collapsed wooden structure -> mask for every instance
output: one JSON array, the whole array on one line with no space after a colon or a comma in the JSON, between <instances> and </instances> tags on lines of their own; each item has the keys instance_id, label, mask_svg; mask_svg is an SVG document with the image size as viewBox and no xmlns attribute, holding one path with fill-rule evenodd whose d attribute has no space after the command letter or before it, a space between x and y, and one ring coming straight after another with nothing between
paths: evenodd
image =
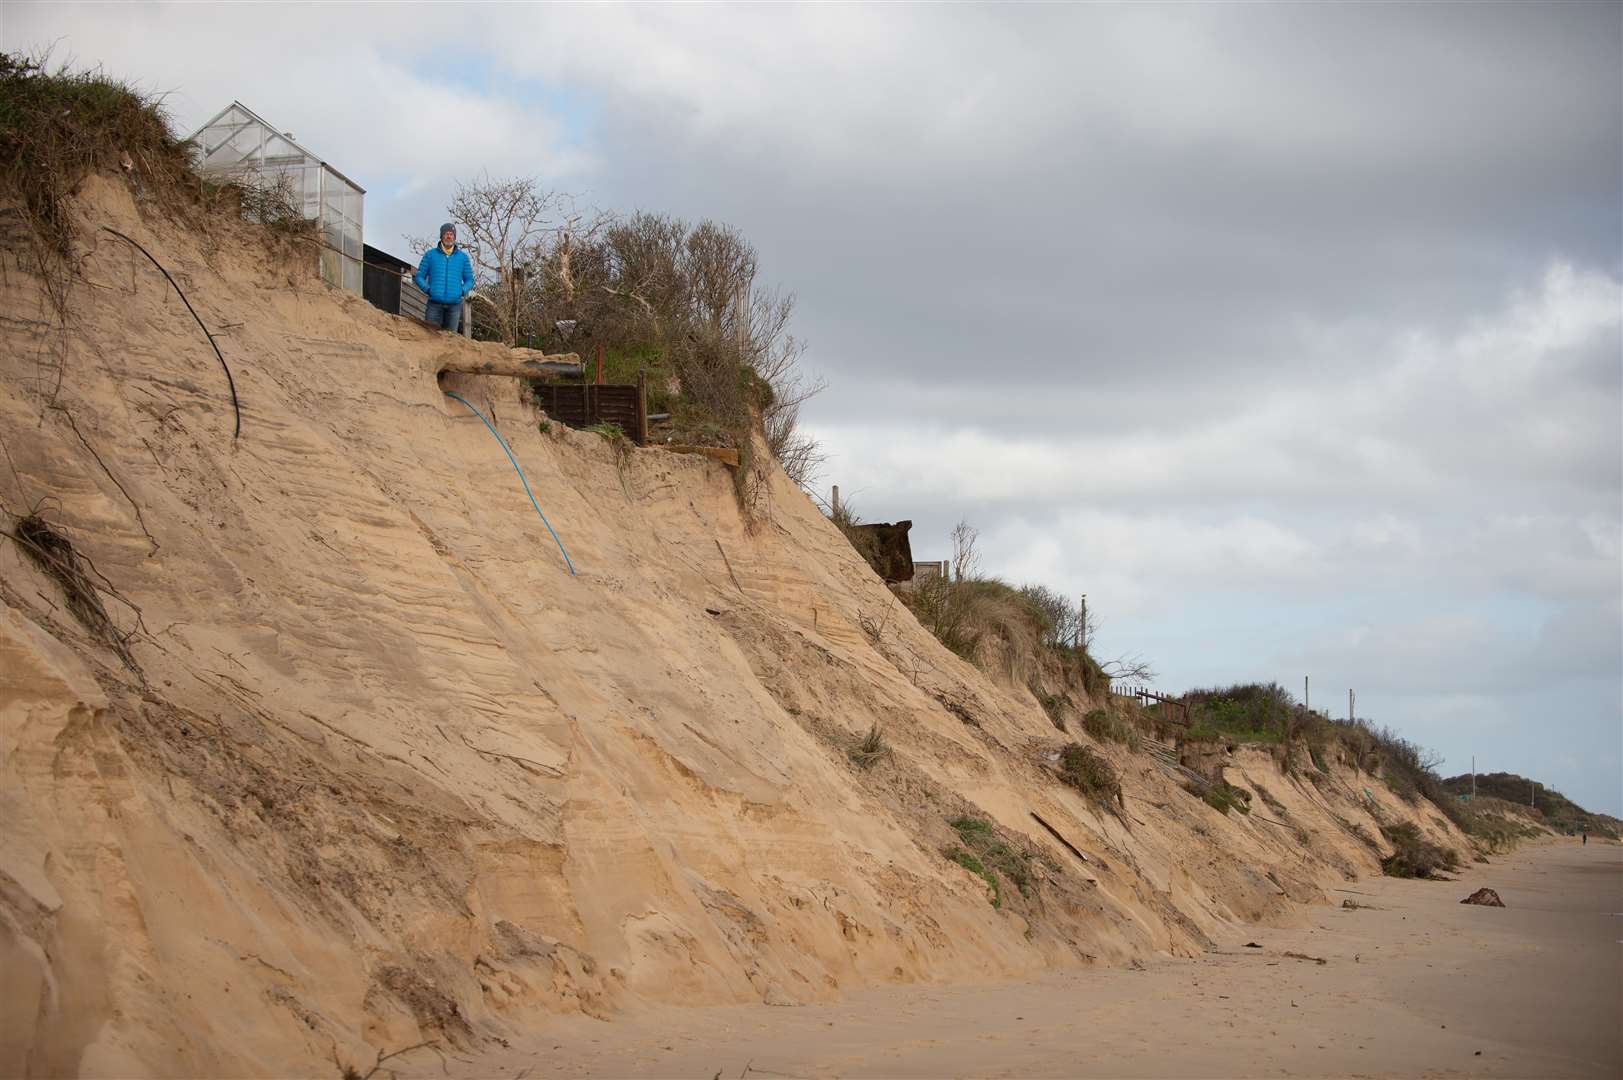
<instances>
[{"instance_id":1,"label":"collapsed wooden structure","mask_svg":"<svg viewBox=\"0 0 1623 1080\"><path fill-rule=\"evenodd\" d=\"M551 381L561 378L582 378L586 368L577 353L547 354L534 349L512 348L500 353L469 353L461 349L447 354L442 360L436 376L441 379L449 373L519 378L532 382L538 404L548 417L575 429L612 424L637 446L653 446L673 452L703 455L736 469L741 463L737 448L650 443L646 376L640 372L636 384L615 384Z\"/></svg>"}]
</instances>

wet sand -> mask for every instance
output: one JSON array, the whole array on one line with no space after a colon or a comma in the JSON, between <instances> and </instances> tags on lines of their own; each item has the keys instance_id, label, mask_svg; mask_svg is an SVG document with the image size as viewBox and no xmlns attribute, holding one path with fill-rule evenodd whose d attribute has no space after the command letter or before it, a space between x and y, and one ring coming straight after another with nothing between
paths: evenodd
<instances>
[{"instance_id":1,"label":"wet sand","mask_svg":"<svg viewBox=\"0 0 1623 1080\"><path fill-rule=\"evenodd\" d=\"M1465 869L1453 883L1366 879L1332 895L1364 907L1309 907L1297 929L1241 929L1200 960L1166 960L1143 969L1085 971L1014 984L891 987L861 992L834 1006L661 1008L607 1023L580 1017L563 1019L511 1046L477 1058L421 1051L392 1063L411 1076L560 1077L1002 1077L1618 1077L1623 1071L1623 847L1557 841ZM1504 909L1459 904L1481 885L1498 890Z\"/></svg>"}]
</instances>

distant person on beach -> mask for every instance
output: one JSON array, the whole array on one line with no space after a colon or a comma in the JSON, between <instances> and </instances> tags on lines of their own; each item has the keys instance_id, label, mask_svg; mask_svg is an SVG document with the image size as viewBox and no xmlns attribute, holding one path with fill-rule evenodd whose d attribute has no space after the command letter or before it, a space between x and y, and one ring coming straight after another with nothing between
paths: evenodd
<instances>
[{"instance_id":1,"label":"distant person on beach","mask_svg":"<svg viewBox=\"0 0 1623 1080\"><path fill-rule=\"evenodd\" d=\"M447 222L440 227L438 245L425 251L414 279L415 284L427 294L426 321L435 326L455 333L460 331L464 302L474 285L474 276L469 255L456 244L455 224Z\"/></svg>"},{"instance_id":2,"label":"distant person on beach","mask_svg":"<svg viewBox=\"0 0 1623 1080\"><path fill-rule=\"evenodd\" d=\"M1582 844L1587 846L1587 831L1582 832Z\"/></svg>"}]
</instances>

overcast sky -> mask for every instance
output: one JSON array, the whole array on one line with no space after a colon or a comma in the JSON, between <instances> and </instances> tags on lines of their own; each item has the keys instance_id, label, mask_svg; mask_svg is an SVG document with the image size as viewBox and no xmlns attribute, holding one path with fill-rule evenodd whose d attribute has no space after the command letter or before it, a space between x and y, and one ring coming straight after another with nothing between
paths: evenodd
<instances>
[{"instance_id":1,"label":"overcast sky","mask_svg":"<svg viewBox=\"0 0 1623 1080\"><path fill-rule=\"evenodd\" d=\"M236 97L365 186L368 242L405 255L402 234L432 231L457 178L533 174L604 209L661 211L734 223L760 248L765 279L795 294L808 366L830 384L804 415L831 455L826 472L866 520L912 519L915 557L942 557L954 521L976 524L986 571L1087 596L1100 624L1097 652L1149 658L1164 689L1274 679L1343 715L1353 686L1360 713L1446 755L1445 771L1510 770L1547 780L1590 808L1623 815L1623 5L1594 4L660 7L33 4L0 3L0 48L43 47L161 91L185 134Z\"/></svg>"}]
</instances>

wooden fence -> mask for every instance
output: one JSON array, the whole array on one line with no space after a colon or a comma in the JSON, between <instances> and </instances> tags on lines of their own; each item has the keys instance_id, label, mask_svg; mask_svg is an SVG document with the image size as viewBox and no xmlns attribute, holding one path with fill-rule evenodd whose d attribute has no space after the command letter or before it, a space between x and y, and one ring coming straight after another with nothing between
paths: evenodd
<instances>
[{"instance_id":1,"label":"wooden fence","mask_svg":"<svg viewBox=\"0 0 1623 1080\"><path fill-rule=\"evenodd\" d=\"M637 446L647 445L648 427L644 376L640 375L636 385L583 384L535 382L536 400L548 417L573 428L584 428L602 424L617 425Z\"/></svg>"}]
</instances>

